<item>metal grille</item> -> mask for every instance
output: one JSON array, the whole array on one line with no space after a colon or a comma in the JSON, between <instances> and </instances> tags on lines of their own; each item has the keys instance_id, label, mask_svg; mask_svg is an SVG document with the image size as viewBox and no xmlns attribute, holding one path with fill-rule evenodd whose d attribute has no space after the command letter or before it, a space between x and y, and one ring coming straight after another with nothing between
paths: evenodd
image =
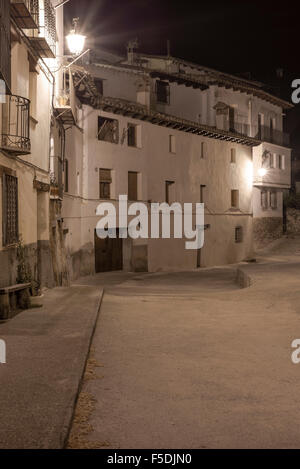
<instances>
[{"instance_id":1,"label":"metal grille","mask_svg":"<svg viewBox=\"0 0 300 469\"><path fill-rule=\"evenodd\" d=\"M53 52L55 55L56 35L56 22L55 11L50 1L48 0L44 0L44 21L45 25L44 30L44 36Z\"/></svg>"},{"instance_id":2,"label":"metal grille","mask_svg":"<svg viewBox=\"0 0 300 469\"><path fill-rule=\"evenodd\" d=\"M9 90L11 86L11 55L10 50L11 46L10 41L10 0L0 0L0 78L4 80Z\"/></svg>"},{"instance_id":3,"label":"metal grille","mask_svg":"<svg viewBox=\"0 0 300 469\"><path fill-rule=\"evenodd\" d=\"M243 227L239 226L235 228L235 242L238 243L242 243L243 241Z\"/></svg>"},{"instance_id":4,"label":"metal grille","mask_svg":"<svg viewBox=\"0 0 300 469\"><path fill-rule=\"evenodd\" d=\"M18 179L15 177L4 173L3 180L3 245L7 246L18 242Z\"/></svg>"},{"instance_id":5,"label":"metal grille","mask_svg":"<svg viewBox=\"0 0 300 469\"><path fill-rule=\"evenodd\" d=\"M30 153L29 122L30 101L28 99L18 96L10 95L6 97L6 102L3 106L2 125L2 131L1 148L10 151L21 154L26 154Z\"/></svg>"}]
</instances>

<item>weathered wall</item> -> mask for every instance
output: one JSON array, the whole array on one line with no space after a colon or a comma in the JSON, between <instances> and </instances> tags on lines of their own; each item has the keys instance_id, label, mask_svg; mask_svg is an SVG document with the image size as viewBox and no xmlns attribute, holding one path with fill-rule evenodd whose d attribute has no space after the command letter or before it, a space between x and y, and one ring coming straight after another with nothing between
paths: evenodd
<instances>
[{"instance_id":1,"label":"weathered wall","mask_svg":"<svg viewBox=\"0 0 300 469\"><path fill-rule=\"evenodd\" d=\"M271 218L266 217L262 218L256 218L253 220L254 236L255 247L259 248L263 247L272 241L280 238L283 234L283 219L278 217L273 217Z\"/></svg>"}]
</instances>

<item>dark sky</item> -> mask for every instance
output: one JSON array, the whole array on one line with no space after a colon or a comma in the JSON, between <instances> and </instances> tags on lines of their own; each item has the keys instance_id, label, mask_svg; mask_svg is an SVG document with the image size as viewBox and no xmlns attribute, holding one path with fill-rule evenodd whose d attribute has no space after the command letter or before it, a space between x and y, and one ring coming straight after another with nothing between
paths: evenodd
<instances>
[{"instance_id":1,"label":"dark sky","mask_svg":"<svg viewBox=\"0 0 300 469\"><path fill-rule=\"evenodd\" d=\"M167 48L167 40L171 40L171 55L224 71L234 73L250 72L250 78L260 80L267 84L267 91L291 101L291 83L293 79L300 78L300 2L255 0L225 1L208 0L204 1L179 0L71 0L65 7L66 23L66 33L69 29L72 17L79 16L82 27L89 40L88 46L95 49L99 46L122 54L126 54L126 45L130 39L138 37L140 44L140 50L147 53L166 54ZM296 140L300 134L300 103L289 115L287 122L288 128ZM283 79L278 80L275 73L281 67L284 71Z\"/></svg>"},{"instance_id":2,"label":"dark sky","mask_svg":"<svg viewBox=\"0 0 300 469\"><path fill-rule=\"evenodd\" d=\"M94 44L124 53L127 41L137 36L140 42L142 51L150 53L166 53L166 41L170 38L172 55L177 56L225 71L237 72L268 73L279 67L286 69L293 73L300 72L299 46L300 42L300 6L293 2L285 1L280 3L261 0L220 1L208 0L204 1L178 0L71 0L65 7L67 25L73 16L79 16L86 33Z\"/></svg>"}]
</instances>

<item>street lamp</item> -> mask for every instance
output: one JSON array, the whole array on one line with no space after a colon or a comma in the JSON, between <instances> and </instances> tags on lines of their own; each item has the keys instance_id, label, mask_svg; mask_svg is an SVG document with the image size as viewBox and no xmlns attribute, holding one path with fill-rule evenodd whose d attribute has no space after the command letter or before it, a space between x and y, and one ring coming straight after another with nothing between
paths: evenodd
<instances>
[{"instance_id":1,"label":"street lamp","mask_svg":"<svg viewBox=\"0 0 300 469\"><path fill-rule=\"evenodd\" d=\"M262 177L266 176L267 172L267 169L264 168L260 168L258 172L260 174L258 175Z\"/></svg>"},{"instance_id":2,"label":"street lamp","mask_svg":"<svg viewBox=\"0 0 300 469\"><path fill-rule=\"evenodd\" d=\"M73 29L72 29L67 37L67 41L68 47L72 55L73 55L77 56L81 54L84 48L86 37L78 32L78 26L79 18L74 18L73 21Z\"/></svg>"}]
</instances>

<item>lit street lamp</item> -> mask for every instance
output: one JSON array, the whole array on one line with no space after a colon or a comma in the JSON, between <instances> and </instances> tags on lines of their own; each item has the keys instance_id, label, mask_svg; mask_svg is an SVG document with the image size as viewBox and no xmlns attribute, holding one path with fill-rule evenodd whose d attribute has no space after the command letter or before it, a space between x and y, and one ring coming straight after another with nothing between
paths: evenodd
<instances>
[{"instance_id":1,"label":"lit street lamp","mask_svg":"<svg viewBox=\"0 0 300 469\"><path fill-rule=\"evenodd\" d=\"M70 32L66 39L67 39L67 41L68 47L72 55L73 55L77 56L81 54L84 48L86 37L78 32L78 26L79 18L74 18L73 21L73 28Z\"/></svg>"}]
</instances>

